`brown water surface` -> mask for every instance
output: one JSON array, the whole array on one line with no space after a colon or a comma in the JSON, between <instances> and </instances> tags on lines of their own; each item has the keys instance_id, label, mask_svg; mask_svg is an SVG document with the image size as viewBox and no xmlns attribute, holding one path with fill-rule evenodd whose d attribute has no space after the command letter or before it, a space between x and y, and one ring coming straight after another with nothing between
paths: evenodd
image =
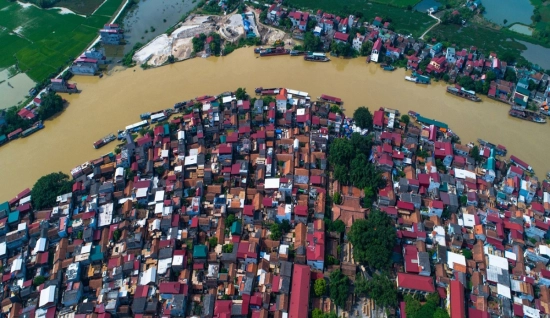
<instances>
[{"instance_id":1,"label":"brown water surface","mask_svg":"<svg viewBox=\"0 0 550 318\"><path fill-rule=\"evenodd\" d=\"M103 78L78 76L73 79L82 90L82 94L64 95L71 105L58 117L45 123L46 128L30 137L14 141L0 148L0 200L10 199L24 188L31 187L39 176L55 171L68 172L75 166L113 150L116 141L97 151L92 146L93 142L108 134L140 120L138 114L172 107L174 103L202 95L212 95L246 86L248 93L253 93L255 87L285 87L308 92L313 99L323 93L344 99L347 114L352 115L354 109L364 104L372 110L381 107L398 108L403 114L412 109L425 116L445 122L459 135L464 143L480 138L505 145L509 151L531 165L540 177L544 177L549 166L547 159L549 142L545 139L549 127L512 118L508 114L508 105L485 99L480 103L475 103L446 94L443 84L421 86L404 81L405 71L401 69L391 72L382 71L377 64L367 65L362 58L349 60L335 59L328 63L304 62L301 57L280 56L263 58L255 58L251 49L239 49L227 57L202 59L198 58L155 69L143 71L140 67L117 72Z\"/></svg>"}]
</instances>

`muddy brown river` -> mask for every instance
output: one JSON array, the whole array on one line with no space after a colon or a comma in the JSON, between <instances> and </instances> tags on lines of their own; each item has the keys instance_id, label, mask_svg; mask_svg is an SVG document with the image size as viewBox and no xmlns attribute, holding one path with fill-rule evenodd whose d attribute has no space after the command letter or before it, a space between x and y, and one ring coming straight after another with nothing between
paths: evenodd
<instances>
[{"instance_id":1,"label":"muddy brown river","mask_svg":"<svg viewBox=\"0 0 550 318\"><path fill-rule=\"evenodd\" d=\"M544 139L550 126L532 123L509 117L507 105L486 99L478 104L446 94L444 85L436 83L426 86L420 86L404 80L405 71L401 69L391 72L382 71L378 65L365 63L363 58L350 60L336 59L328 63L304 62L301 57L282 56L255 58L251 48L238 50L226 57L199 58L145 71L138 67L117 72L103 78L78 76L73 78L83 93L76 95L63 95L71 103L61 115L45 123L46 128L27 138L16 140L0 148L0 200L10 199L20 191L33 185L37 178L50 172L61 171L67 173L75 166L113 150L116 141L98 150L93 149L92 143L108 134L140 120L139 114L172 107L174 103L202 95L211 95L244 87L253 95L254 87L285 87L308 92L314 98L326 94L343 98L347 115L352 115L354 109L363 105L373 110L382 107L397 108L403 113L414 110L425 116L445 122L461 137L463 144L480 138L505 145L509 155L516 155L534 168L539 178L543 178L550 166L547 159L549 142Z\"/></svg>"}]
</instances>

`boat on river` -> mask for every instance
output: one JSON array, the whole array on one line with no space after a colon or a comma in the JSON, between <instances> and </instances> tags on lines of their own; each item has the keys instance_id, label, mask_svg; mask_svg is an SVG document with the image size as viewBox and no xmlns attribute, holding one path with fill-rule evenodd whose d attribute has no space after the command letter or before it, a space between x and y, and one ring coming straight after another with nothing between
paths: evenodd
<instances>
[{"instance_id":1,"label":"boat on river","mask_svg":"<svg viewBox=\"0 0 550 318\"><path fill-rule=\"evenodd\" d=\"M290 50L286 49L285 49L282 47L278 47L274 48L269 48L259 53L261 57L273 56L282 55L286 55L290 54Z\"/></svg>"},{"instance_id":2,"label":"boat on river","mask_svg":"<svg viewBox=\"0 0 550 318\"><path fill-rule=\"evenodd\" d=\"M386 71L394 71L396 68L394 66L390 65L386 65L382 66L383 70Z\"/></svg>"},{"instance_id":3,"label":"boat on river","mask_svg":"<svg viewBox=\"0 0 550 318\"><path fill-rule=\"evenodd\" d=\"M95 149L98 149L115 140L116 140L116 136L112 133L95 142L93 145Z\"/></svg>"},{"instance_id":4,"label":"boat on river","mask_svg":"<svg viewBox=\"0 0 550 318\"><path fill-rule=\"evenodd\" d=\"M305 61L320 62L326 62L330 61L330 57L329 59L324 53L309 53L303 57Z\"/></svg>"},{"instance_id":5,"label":"boat on river","mask_svg":"<svg viewBox=\"0 0 550 318\"><path fill-rule=\"evenodd\" d=\"M406 76L405 76L405 80L419 84L428 84L430 83L429 78L425 77Z\"/></svg>"},{"instance_id":6,"label":"boat on river","mask_svg":"<svg viewBox=\"0 0 550 318\"><path fill-rule=\"evenodd\" d=\"M38 121L31 127L23 131L21 134L22 137L26 137L34 133L43 128L44 128L42 121Z\"/></svg>"},{"instance_id":7,"label":"boat on river","mask_svg":"<svg viewBox=\"0 0 550 318\"><path fill-rule=\"evenodd\" d=\"M507 154L507 150L506 147L503 146L499 144L500 145L496 145L494 144L489 142L482 139L478 139L478 143L483 146L492 149L494 149L495 153L495 155L504 156Z\"/></svg>"},{"instance_id":8,"label":"boat on river","mask_svg":"<svg viewBox=\"0 0 550 318\"><path fill-rule=\"evenodd\" d=\"M453 86L447 86L446 92L447 90L447 92L459 97L464 98L471 101L477 102L481 102L481 99L477 96L476 95L474 91L464 89L464 88L458 85Z\"/></svg>"},{"instance_id":9,"label":"boat on river","mask_svg":"<svg viewBox=\"0 0 550 318\"><path fill-rule=\"evenodd\" d=\"M521 110L512 108L509 112L509 115L513 117L533 122L542 124L546 123L546 118L545 120L544 116L534 112L526 110Z\"/></svg>"},{"instance_id":10,"label":"boat on river","mask_svg":"<svg viewBox=\"0 0 550 318\"><path fill-rule=\"evenodd\" d=\"M341 99L337 97L331 96L324 94L322 94L319 98L318 96L318 100L326 102L333 103L338 105L342 105L343 103Z\"/></svg>"},{"instance_id":11,"label":"boat on river","mask_svg":"<svg viewBox=\"0 0 550 318\"><path fill-rule=\"evenodd\" d=\"M258 54L262 52L263 50L264 52L264 48L262 47L257 47L255 48L254 49L254 53Z\"/></svg>"},{"instance_id":12,"label":"boat on river","mask_svg":"<svg viewBox=\"0 0 550 318\"><path fill-rule=\"evenodd\" d=\"M295 50L291 50L290 53L291 56L299 56L308 54L308 52L304 51Z\"/></svg>"},{"instance_id":13,"label":"boat on river","mask_svg":"<svg viewBox=\"0 0 550 318\"><path fill-rule=\"evenodd\" d=\"M517 166L522 169L528 171L533 171L533 168L528 164L524 161L513 155L511 156L510 157L510 161Z\"/></svg>"},{"instance_id":14,"label":"boat on river","mask_svg":"<svg viewBox=\"0 0 550 318\"><path fill-rule=\"evenodd\" d=\"M149 112L145 113L140 114L140 119L145 120L145 119L149 119L151 115L151 113Z\"/></svg>"}]
</instances>

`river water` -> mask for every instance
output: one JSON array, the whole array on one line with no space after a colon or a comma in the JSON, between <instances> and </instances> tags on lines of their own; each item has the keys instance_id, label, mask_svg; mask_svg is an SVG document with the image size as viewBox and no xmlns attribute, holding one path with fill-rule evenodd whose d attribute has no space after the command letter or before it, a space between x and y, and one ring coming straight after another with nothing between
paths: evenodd
<instances>
[{"instance_id":1,"label":"river water","mask_svg":"<svg viewBox=\"0 0 550 318\"><path fill-rule=\"evenodd\" d=\"M392 72L382 71L378 65L365 63L363 58L350 60L336 59L328 63L304 62L301 57L280 56L261 58L255 58L252 49L240 49L225 57L198 58L154 69L144 70L138 67L114 73L102 78L77 76L73 79L82 90L82 94L62 95L71 103L59 117L45 122L46 128L31 137L14 141L0 148L0 201L11 198L24 188L32 186L37 178L50 172L61 171L67 173L75 166L113 150L116 141L98 150L93 149L92 143L108 134L140 120L139 113L169 108L176 102L203 95L212 95L242 87L253 93L255 87L285 87L308 92L314 99L322 93L343 98L347 115L352 115L354 109L363 105L373 110L382 107L398 108L403 114L412 109L426 116L443 121L450 125L451 129L460 135L464 144L479 138L505 145L511 154L515 155L532 165L539 177L543 177L550 165L547 160L549 143L545 138L549 130L548 126L523 121L508 117L508 105L485 99L480 103L475 103L446 94L443 84L419 86L404 80L405 72L402 68Z\"/></svg>"}]
</instances>

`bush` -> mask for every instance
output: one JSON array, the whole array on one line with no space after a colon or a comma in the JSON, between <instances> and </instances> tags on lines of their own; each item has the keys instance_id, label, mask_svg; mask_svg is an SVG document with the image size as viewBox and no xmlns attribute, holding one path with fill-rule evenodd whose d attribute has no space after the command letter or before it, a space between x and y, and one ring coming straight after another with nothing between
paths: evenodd
<instances>
[{"instance_id":1,"label":"bush","mask_svg":"<svg viewBox=\"0 0 550 318\"><path fill-rule=\"evenodd\" d=\"M35 286L39 286L45 282L46 280L47 279L43 276L38 276L33 279L33 285Z\"/></svg>"}]
</instances>

